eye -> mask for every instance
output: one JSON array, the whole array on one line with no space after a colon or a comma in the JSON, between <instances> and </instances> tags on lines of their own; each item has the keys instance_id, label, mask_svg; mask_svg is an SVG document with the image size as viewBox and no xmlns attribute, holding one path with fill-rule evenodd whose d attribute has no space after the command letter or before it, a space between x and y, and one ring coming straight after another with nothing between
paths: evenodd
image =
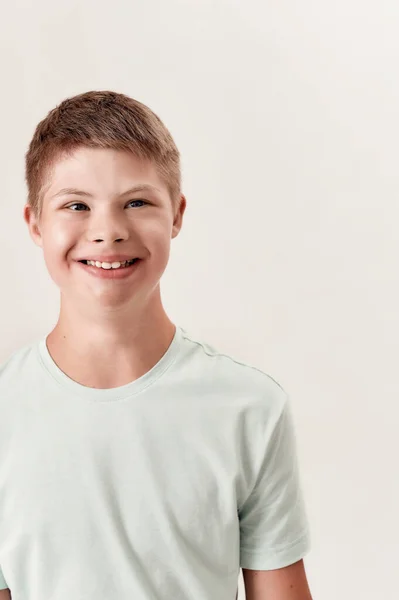
<instances>
[{"instance_id":1,"label":"eye","mask_svg":"<svg viewBox=\"0 0 399 600\"><path fill-rule=\"evenodd\" d=\"M81 203L75 203L65 208L72 209L72 207L77 206L82 206L87 208L85 204ZM79 211L72 211L75 212L81 212Z\"/></svg>"},{"instance_id":2,"label":"eye","mask_svg":"<svg viewBox=\"0 0 399 600\"><path fill-rule=\"evenodd\" d=\"M135 202L140 202L144 204L149 204L146 201L142 200L133 200L131 201L127 204L131 204Z\"/></svg>"},{"instance_id":3,"label":"eye","mask_svg":"<svg viewBox=\"0 0 399 600\"><path fill-rule=\"evenodd\" d=\"M69 209L70 209L74 212L81 212L81 211L77 209L76 210L72 207L82 207L87 208L87 206L83 203L75 203L65 207ZM128 203L129 205L133 203L141 203L144 205L149 203L143 200L133 200Z\"/></svg>"}]
</instances>

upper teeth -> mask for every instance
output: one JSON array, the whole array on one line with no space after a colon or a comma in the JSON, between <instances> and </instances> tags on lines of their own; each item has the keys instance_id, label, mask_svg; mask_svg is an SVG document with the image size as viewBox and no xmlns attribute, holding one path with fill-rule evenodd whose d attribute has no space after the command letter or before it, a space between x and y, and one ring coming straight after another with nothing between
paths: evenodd
<instances>
[{"instance_id":1,"label":"upper teeth","mask_svg":"<svg viewBox=\"0 0 399 600\"><path fill-rule=\"evenodd\" d=\"M135 260L133 259L132 259L128 261L123 261L119 262L119 261L111 263L107 262L94 261L88 260L86 261L88 265L94 266L105 269L116 269L120 267L124 267L130 264Z\"/></svg>"}]
</instances>

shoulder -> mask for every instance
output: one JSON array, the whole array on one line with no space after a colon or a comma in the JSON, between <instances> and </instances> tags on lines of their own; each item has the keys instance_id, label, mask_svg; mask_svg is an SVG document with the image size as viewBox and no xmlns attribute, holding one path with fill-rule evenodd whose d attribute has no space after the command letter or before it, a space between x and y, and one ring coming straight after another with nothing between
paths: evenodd
<instances>
[{"instance_id":1,"label":"shoulder","mask_svg":"<svg viewBox=\"0 0 399 600\"><path fill-rule=\"evenodd\" d=\"M13 383L18 384L23 380L24 376L37 370L39 366L36 353L37 345L37 340L36 340L15 349L0 361L0 400L4 398L7 394L4 392L9 392L12 388Z\"/></svg>"},{"instance_id":2,"label":"shoulder","mask_svg":"<svg viewBox=\"0 0 399 600\"><path fill-rule=\"evenodd\" d=\"M191 376L195 375L201 379L201 386L211 392L224 395L232 401L249 404L251 408L262 410L268 409L280 415L288 399L288 394L281 384L269 373L255 365L244 361L230 353L222 351L209 343L182 330L186 345L185 359L189 367L186 372Z\"/></svg>"},{"instance_id":3,"label":"shoulder","mask_svg":"<svg viewBox=\"0 0 399 600\"><path fill-rule=\"evenodd\" d=\"M12 350L7 354L0 358L0 373L3 374L7 373L13 370L17 364L25 361L26 359L34 350L38 340L34 340L16 348Z\"/></svg>"}]
</instances>

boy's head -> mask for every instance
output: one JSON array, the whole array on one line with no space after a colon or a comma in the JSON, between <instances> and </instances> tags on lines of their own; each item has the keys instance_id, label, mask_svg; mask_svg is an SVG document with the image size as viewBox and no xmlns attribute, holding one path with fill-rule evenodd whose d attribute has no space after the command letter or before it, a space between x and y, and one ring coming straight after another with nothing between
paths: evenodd
<instances>
[{"instance_id":1,"label":"boy's head","mask_svg":"<svg viewBox=\"0 0 399 600\"><path fill-rule=\"evenodd\" d=\"M28 200L23 213L34 242L42 248L51 277L69 298L81 299L82 293L87 300L87 285L96 297L129 301L134 280L141 276L140 296L145 297L155 288L168 262L171 239L179 233L186 204L181 188L180 155L168 130L157 116L145 105L122 94L92 91L67 99L49 113L37 127L26 155L26 178L28 189ZM117 255L140 259L130 274L111 270L79 262L88 259L109 262ZM142 190L130 191L140 185Z\"/></svg>"},{"instance_id":2,"label":"boy's head","mask_svg":"<svg viewBox=\"0 0 399 600\"><path fill-rule=\"evenodd\" d=\"M170 133L157 115L145 105L136 100L125 95L109 91L90 91L65 100L55 108L37 125L26 156L26 178L28 189L28 201L36 217L40 218L45 190L50 181L52 168L58 159L71 153L79 147L109 149L129 152L142 159L152 161L159 175L167 186L172 202L175 208L180 199L181 177L179 152Z\"/></svg>"}]
</instances>

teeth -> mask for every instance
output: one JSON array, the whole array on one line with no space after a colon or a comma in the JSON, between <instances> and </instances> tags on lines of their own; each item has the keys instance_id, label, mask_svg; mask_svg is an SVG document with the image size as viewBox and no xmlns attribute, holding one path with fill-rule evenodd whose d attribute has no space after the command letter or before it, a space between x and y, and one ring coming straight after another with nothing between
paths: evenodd
<instances>
[{"instance_id":1,"label":"teeth","mask_svg":"<svg viewBox=\"0 0 399 600\"><path fill-rule=\"evenodd\" d=\"M97 268L110 269L124 268L130 264L134 261L134 259L130 259L132 260L127 261L108 263L109 262L92 261L90 260L86 261L87 264L92 266L96 266Z\"/></svg>"}]
</instances>

